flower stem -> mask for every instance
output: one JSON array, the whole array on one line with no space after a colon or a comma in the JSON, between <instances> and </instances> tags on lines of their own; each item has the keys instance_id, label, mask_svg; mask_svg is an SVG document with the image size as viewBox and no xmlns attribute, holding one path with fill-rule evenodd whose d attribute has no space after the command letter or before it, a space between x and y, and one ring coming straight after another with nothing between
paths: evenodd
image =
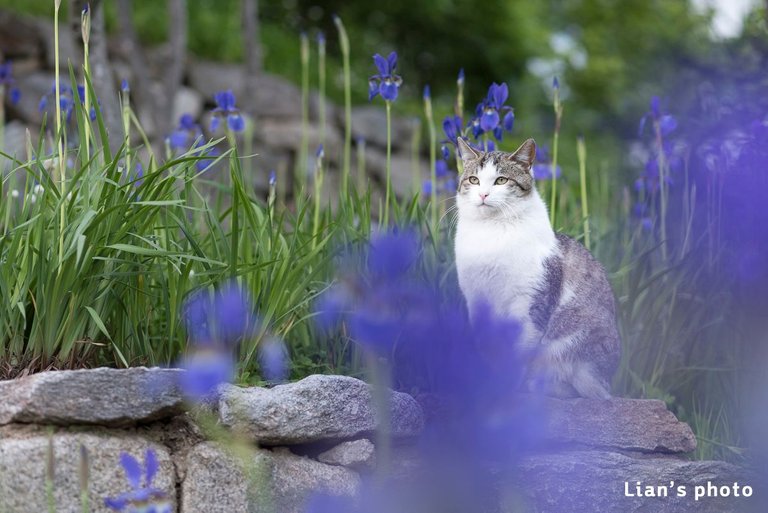
<instances>
[{"instance_id":1,"label":"flower stem","mask_svg":"<svg viewBox=\"0 0 768 513\"><path fill-rule=\"evenodd\" d=\"M319 98L319 116L320 144L325 148L326 126L326 46L324 38L318 41L318 76Z\"/></svg>"},{"instance_id":2,"label":"flower stem","mask_svg":"<svg viewBox=\"0 0 768 513\"><path fill-rule=\"evenodd\" d=\"M304 188L306 176L306 168L308 153L309 89L309 41L307 35L302 33L300 42L301 46L300 57L301 55L301 82L302 86L301 97L301 137L299 153L295 169L295 194L297 195Z\"/></svg>"},{"instance_id":3,"label":"flower stem","mask_svg":"<svg viewBox=\"0 0 768 513\"><path fill-rule=\"evenodd\" d=\"M661 246L662 260L666 263L668 258L667 237L666 225L667 209L667 189L666 185L667 167L667 161L664 153L663 138L658 121L654 121L654 127L655 131L658 156L659 180L660 204L660 228Z\"/></svg>"},{"instance_id":4,"label":"flower stem","mask_svg":"<svg viewBox=\"0 0 768 513\"><path fill-rule=\"evenodd\" d=\"M558 95L556 90L555 97L555 127L553 137L553 147L551 167L551 186L550 209L550 223L554 229L555 226L556 214L557 188L557 173L556 175L558 156L559 136L562 113L562 105L560 104Z\"/></svg>"},{"instance_id":5,"label":"flower stem","mask_svg":"<svg viewBox=\"0 0 768 513\"><path fill-rule=\"evenodd\" d=\"M392 191L391 168L391 102L386 100L386 123L387 127L386 160L386 186L384 210L383 223L384 227L389 226L389 214Z\"/></svg>"},{"instance_id":6,"label":"flower stem","mask_svg":"<svg viewBox=\"0 0 768 513\"><path fill-rule=\"evenodd\" d=\"M345 114L345 123L344 146L342 174L342 188L341 193L343 198L347 197L348 184L351 164L352 127L351 104L351 82L350 59L350 46L348 37L344 26L340 18L336 15L334 22L338 30L343 62L344 92Z\"/></svg>"},{"instance_id":7,"label":"flower stem","mask_svg":"<svg viewBox=\"0 0 768 513\"><path fill-rule=\"evenodd\" d=\"M322 155L318 155L314 173L313 216L312 245L314 249L317 245L320 230L320 223L321 197L323 181L323 159Z\"/></svg>"},{"instance_id":8,"label":"flower stem","mask_svg":"<svg viewBox=\"0 0 768 513\"><path fill-rule=\"evenodd\" d=\"M64 233L66 212L65 208L66 188L65 181L66 159L64 153L60 85L60 61L59 38L59 22L60 0L55 0L54 21L54 53L55 67L56 135L58 154L57 168L61 199L60 206L59 247L60 264L63 262L64 248ZM59 266L59 274L63 270L63 266Z\"/></svg>"},{"instance_id":9,"label":"flower stem","mask_svg":"<svg viewBox=\"0 0 768 513\"><path fill-rule=\"evenodd\" d=\"M431 188L430 189L430 208L432 228L435 239L438 233L438 216L437 193L436 160L436 152L437 138L434 123L434 116L432 107L431 96L424 96L424 107L429 137L429 159Z\"/></svg>"},{"instance_id":10,"label":"flower stem","mask_svg":"<svg viewBox=\"0 0 768 513\"><path fill-rule=\"evenodd\" d=\"M585 246L589 251L591 249L590 232L588 201L586 175L586 146L583 136L577 137L577 155L579 163L581 198L584 240Z\"/></svg>"}]
</instances>

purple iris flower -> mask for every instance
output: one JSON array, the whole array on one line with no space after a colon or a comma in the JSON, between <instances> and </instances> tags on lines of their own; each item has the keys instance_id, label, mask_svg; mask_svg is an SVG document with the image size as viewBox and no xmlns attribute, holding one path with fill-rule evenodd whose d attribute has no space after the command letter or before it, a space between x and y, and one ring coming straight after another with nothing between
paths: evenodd
<instances>
[{"instance_id":1,"label":"purple iris flower","mask_svg":"<svg viewBox=\"0 0 768 513\"><path fill-rule=\"evenodd\" d=\"M270 187L274 187L276 184L277 179L275 170L271 170L269 173L268 183Z\"/></svg>"},{"instance_id":2,"label":"purple iris flower","mask_svg":"<svg viewBox=\"0 0 768 513\"><path fill-rule=\"evenodd\" d=\"M451 142L456 146L457 142L457 138L462 135L463 129L463 124L462 119L458 116L448 116L444 119L443 124L443 130L447 139L446 138L446 142Z\"/></svg>"},{"instance_id":3,"label":"purple iris flower","mask_svg":"<svg viewBox=\"0 0 768 513\"><path fill-rule=\"evenodd\" d=\"M9 87L9 98L12 104L18 103L21 93L18 88L13 86L14 81L12 74L12 64L10 60L1 64L0 65L0 88Z\"/></svg>"},{"instance_id":4,"label":"purple iris flower","mask_svg":"<svg viewBox=\"0 0 768 513\"><path fill-rule=\"evenodd\" d=\"M380 94L385 101L392 102L397 98L399 89L402 83L402 78L395 74L397 63L397 53L392 51L386 59L379 54L375 54L373 57L375 65L379 73L369 78L369 101Z\"/></svg>"},{"instance_id":5,"label":"purple iris flower","mask_svg":"<svg viewBox=\"0 0 768 513\"><path fill-rule=\"evenodd\" d=\"M500 142L505 131L511 131L514 125L514 116L512 107L505 105L509 95L507 83L498 84L492 83L484 100L476 106L475 117L470 122L473 134L476 139L481 135L485 133L491 133Z\"/></svg>"},{"instance_id":6,"label":"purple iris flower","mask_svg":"<svg viewBox=\"0 0 768 513\"><path fill-rule=\"evenodd\" d=\"M70 121L74 110L76 98L79 99L80 105L83 105L85 100L85 90L84 86L78 85L75 89L60 83L59 105L62 113L66 121ZM42 113L48 106L49 98L55 98L56 89L55 88L55 83L53 83L49 92L44 95L39 102L38 109ZM96 111L93 105L89 112L89 116L92 121L96 119Z\"/></svg>"},{"instance_id":7,"label":"purple iris flower","mask_svg":"<svg viewBox=\"0 0 768 513\"><path fill-rule=\"evenodd\" d=\"M436 177L440 178L444 177L448 175L448 165L446 161L441 159L436 161L435 166L435 173Z\"/></svg>"},{"instance_id":8,"label":"purple iris flower","mask_svg":"<svg viewBox=\"0 0 768 513\"><path fill-rule=\"evenodd\" d=\"M232 382L235 376L235 363L232 353L220 348L214 348L206 349L194 348L194 350L177 365L186 371L179 375L179 386L186 398L194 403L203 403L215 398L220 384Z\"/></svg>"},{"instance_id":9,"label":"purple iris flower","mask_svg":"<svg viewBox=\"0 0 768 513\"><path fill-rule=\"evenodd\" d=\"M195 121L191 114L185 113L180 118L177 128L168 137L170 147L175 150L188 150L191 144L202 136L202 129Z\"/></svg>"},{"instance_id":10,"label":"purple iris flower","mask_svg":"<svg viewBox=\"0 0 768 513\"><path fill-rule=\"evenodd\" d=\"M536 154L535 163L532 170L535 180L547 180L552 179L552 162L547 145L541 145L536 147ZM554 173L556 178L560 178L562 171L560 165L557 165Z\"/></svg>"},{"instance_id":11,"label":"purple iris flower","mask_svg":"<svg viewBox=\"0 0 768 513\"><path fill-rule=\"evenodd\" d=\"M129 513L139 511L151 511L157 513L169 513L173 510L165 492L157 488L152 487L152 482L159 468L159 464L155 452L151 449L147 449L144 460L144 467L132 456L124 451L120 453L120 462L123 468L127 479L132 489L113 498L104 498L104 505L114 511Z\"/></svg>"},{"instance_id":12,"label":"purple iris flower","mask_svg":"<svg viewBox=\"0 0 768 513\"><path fill-rule=\"evenodd\" d=\"M236 106L236 98L231 90L215 92L214 99L217 106L212 110L213 116L211 120L210 130L215 133L218 129L222 117L226 119L228 128L234 132L240 132L244 130L245 126L245 122Z\"/></svg>"},{"instance_id":13,"label":"purple iris flower","mask_svg":"<svg viewBox=\"0 0 768 513\"><path fill-rule=\"evenodd\" d=\"M200 290L189 298L184 309L184 318L190 340L198 346L212 346L233 347L239 340L253 333L256 321L252 305L247 293L234 284L227 284L212 294L207 290Z\"/></svg>"},{"instance_id":14,"label":"purple iris flower","mask_svg":"<svg viewBox=\"0 0 768 513\"><path fill-rule=\"evenodd\" d=\"M671 115L663 113L661 107L661 99L657 96L653 96L650 101L649 109L641 119L639 124L638 135L642 136L646 124L649 120L658 124L659 130L663 137L667 136L677 128L677 120Z\"/></svg>"},{"instance_id":15,"label":"purple iris flower","mask_svg":"<svg viewBox=\"0 0 768 513\"><path fill-rule=\"evenodd\" d=\"M195 167L201 172L208 170L213 164L215 160L220 154L219 150L215 147L210 147L204 150L198 150L192 154L200 158L196 162ZM195 146L195 148L198 148L203 144L199 141Z\"/></svg>"}]
</instances>

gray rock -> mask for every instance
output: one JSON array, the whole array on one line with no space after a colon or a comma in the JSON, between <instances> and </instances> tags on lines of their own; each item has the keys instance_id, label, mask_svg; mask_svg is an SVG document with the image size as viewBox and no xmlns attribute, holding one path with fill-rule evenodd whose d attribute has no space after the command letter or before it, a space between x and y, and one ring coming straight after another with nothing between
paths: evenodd
<instances>
[{"instance_id":1,"label":"gray rock","mask_svg":"<svg viewBox=\"0 0 768 513\"><path fill-rule=\"evenodd\" d=\"M618 398L607 400L591 399L547 400L545 407L549 415L547 438L556 443L586 447L618 449L630 451L672 453L692 452L696 447L696 438L689 426L679 420L668 410L662 401Z\"/></svg>"},{"instance_id":2,"label":"gray rock","mask_svg":"<svg viewBox=\"0 0 768 513\"><path fill-rule=\"evenodd\" d=\"M181 486L181 511L187 513L221 511L243 512L248 511L249 488L243 470L243 465L230 455L215 444L210 442L204 442L192 448L177 465L184 469ZM253 465L261 464L260 460Z\"/></svg>"},{"instance_id":3,"label":"gray rock","mask_svg":"<svg viewBox=\"0 0 768 513\"><path fill-rule=\"evenodd\" d=\"M137 367L126 369L101 368L84 370L45 372L14 380L0 382L0 396L4 399L0 404L0 425L12 423L35 423L68 425L75 424L95 424L113 426L123 426L170 417L182 411L182 396L176 384L178 374L183 371L176 369L168 369Z\"/></svg>"},{"instance_id":4,"label":"gray rock","mask_svg":"<svg viewBox=\"0 0 768 513\"><path fill-rule=\"evenodd\" d=\"M372 468L375 464L375 448L373 443L367 439L361 439L357 440L344 442L318 455L318 461L333 465L338 465L346 467L367 468Z\"/></svg>"},{"instance_id":5,"label":"gray rock","mask_svg":"<svg viewBox=\"0 0 768 513\"><path fill-rule=\"evenodd\" d=\"M196 119L202 114L203 108L203 100L202 95L193 89L182 86L175 92L173 103L172 118L175 126L180 118L183 114L189 114Z\"/></svg>"},{"instance_id":6,"label":"gray rock","mask_svg":"<svg viewBox=\"0 0 768 513\"><path fill-rule=\"evenodd\" d=\"M304 511L304 505L312 492L318 492L330 495L351 497L356 495L360 488L360 478L358 474L351 470L342 467L324 464L306 457L297 456L284 448L278 448L272 452L272 491L275 510L284 513L299 513Z\"/></svg>"},{"instance_id":7,"label":"gray rock","mask_svg":"<svg viewBox=\"0 0 768 513\"><path fill-rule=\"evenodd\" d=\"M54 80L54 73L46 71L36 71L25 75L20 75L16 77L16 86L20 89L22 93L18 103L8 108L12 113L27 123L35 126L39 126L43 119L43 113L39 111L39 105L42 97L52 92ZM55 117L49 114L47 123L50 129L50 123L54 122ZM55 103L55 99L49 97L48 104L54 107ZM68 78L62 77L62 82L68 84L69 82ZM39 133L39 128L34 131Z\"/></svg>"},{"instance_id":8,"label":"gray rock","mask_svg":"<svg viewBox=\"0 0 768 513\"><path fill-rule=\"evenodd\" d=\"M295 383L280 385L270 389L255 387L248 388L228 387L222 394L219 403L219 414L222 423L248 436L259 443L267 445L287 445L327 440L340 440L359 437L376 429L378 425L374 406L371 402L371 390L369 385L359 379L343 376L313 375ZM391 434L396 437L408 437L418 435L423 427L423 417L420 407L412 397L404 393L392 392L390 398Z\"/></svg>"},{"instance_id":9,"label":"gray rock","mask_svg":"<svg viewBox=\"0 0 768 513\"><path fill-rule=\"evenodd\" d=\"M13 57L15 61L21 58L32 58L39 59L43 53L43 43L38 32L38 24L36 19L26 16L17 14L8 9L2 9L0 12L0 47L6 57Z\"/></svg>"},{"instance_id":10,"label":"gray rock","mask_svg":"<svg viewBox=\"0 0 768 513\"><path fill-rule=\"evenodd\" d=\"M360 489L360 478L358 474L342 467L328 465L303 457L298 456L283 448L272 451L257 449L239 455L238 460L213 443L203 443L192 449L186 456L186 474L181 485L182 509L185 513L219 511L301 513L306 501L313 492L342 496L354 496Z\"/></svg>"},{"instance_id":11,"label":"gray rock","mask_svg":"<svg viewBox=\"0 0 768 513\"><path fill-rule=\"evenodd\" d=\"M301 119L301 93L299 88L289 81L274 75L263 73L257 77L255 90L257 94L255 98L248 100L255 106L257 116ZM189 65L189 77L191 86L202 94L205 99L212 102L214 93L224 90L231 89L237 98L240 106L246 105L246 101L242 96L244 92L245 76L244 68L238 65L217 63L206 61L195 61Z\"/></svg>"},{"instance_id":12,"label":"gray rock","mask_svg":"<svg viewBox=\"0 0 768 513\"><path fill-rule=\"evenodd\" d=\"M114 497L131 489L120 463L120 453L124 451L132 455L143 464L146 450L151 447L155 452L159 463L159 470L152 484L166 493L169 501L175 505L175 472L168 451L163 447L136 436L87 433L57 433L52 435L54 460L54 482L53 491L56 513L81 513L79 474L81 445L87 450L89 465L88 495L91 513L100 513L110 511L104 505L104 497ZM9 513L48 512L45 489L46 464L50 437L39 430L32 430L4 428L0 434L0 512Z\"/></svg>"},{"instance_id":13,"label":"gray rock","mask_svg":"<svg viewBox=\"0 0 768 513\"><path fill-rule=\"evenodd\" d=\"M5 126L3 146L3 151L9 155L23 162L27 161L26 148L26 134L27 126L23 123L17 120L13 120ZM20 173L16 173L21 179L15 188L22 187L24 176ZM37 131L30 130L30 134L34 141L36 139Z\"/></svg>"},{"instance_id":14,"label":"gray rock","mask_svg":"<svg viewBox=\"0 0 768 513\"><path fill-rule=\"evenodd\" d=\"M386 123L386 111L383 106L371 105L356 107L352 108L352 139L363 138L369 146L377 146L385 149L387 140ZM392 115L392 147L396 149L409 149L414 130L418 125L415 119ZM337 121L343 127L343 109L337 109L337 115L342 117Z\"/></svg>"},{"instance_id":15,"label":"gray rock","mask_svg":"<svg viewBox=\"0 0 768 513\"><path fill-rule=\"evenodd\" d=\"M417 192L421 190L421 184L428 178L427 173L429 169L429 162L420 158L415 164L409 152L393 153L391 157L391 170L393 191L396 196L410 198ZM366 175L376 177L383 190L386 176L386 152L378 149L366 147Z\"/></svg>"},{"instance_id":16,"label":"gray rock","mask_svg":"<svg viewBox=\"0 0 768 513\"><path fill-rule=\"evenodd\" d=\"M598 511L602 513L661 512L693 512L716 513L742 511L757 498L733 497L724 498L704 497L696 501L694 495L696 486L707 486L708 482L718 486L732 486L735 481L742 486L749 483L749 477L739 468L723 462L711 461L684 461L672 458L636 458L616 453L575 451L556 454L531 457L521 463L520 470L523 485L518 487L535 506L535 511L543 513L560 513L566 511ZM634 489L638 480L643 487L673 484L668 497L648 497L626 496L625 485L629 487L629 492L636 496ZM677 497L677 486L685 486L686 497Z\"/></svg>"},{"instance_id":17,"label":"gray rock","mask_svg":"<svg viewBox=\"0 0 768 513\"><path fill-rule=\"evenodd\" d=\"M265 144L270 147L280 149L287 149L299 151L302 137L302 126L300 120L276 119L265 119L259 121L259 129ZM334 126L328 124L326 128L324 150L326 160L339 161L343 150L342 136ZM320 126L314 122L307 125L308 157L313 165L315 158L315 153L321 141Z\"/></svg>"}]
</instances>

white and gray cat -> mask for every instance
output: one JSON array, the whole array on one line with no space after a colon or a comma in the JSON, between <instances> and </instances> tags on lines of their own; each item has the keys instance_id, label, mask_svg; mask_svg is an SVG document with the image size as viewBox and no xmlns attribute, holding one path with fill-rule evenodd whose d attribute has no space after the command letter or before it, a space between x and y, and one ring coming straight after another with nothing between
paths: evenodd
<instances>
[{"instance_id":1,"label":"white and gray cat","mask_svg":"<svg viewBox=\"0 0 768 513\"><path fill-rule=\"evenodd\" d=\"M550 395L610 398L610 380L618 365L620 345L616 323L614 297L603 267L580 243L552 229L546 206L535 188L532 170L536 148L534 140L529 138L513 153L476 150L459 137L459 149L464 169L459 181L457 195L458 219L455 248L459 284L471 312L473 305L487 303L495 315L518 320L522 324L521 347L535 349L536 357L529 369L528 386Z\"/></svg>"}]
</instances>

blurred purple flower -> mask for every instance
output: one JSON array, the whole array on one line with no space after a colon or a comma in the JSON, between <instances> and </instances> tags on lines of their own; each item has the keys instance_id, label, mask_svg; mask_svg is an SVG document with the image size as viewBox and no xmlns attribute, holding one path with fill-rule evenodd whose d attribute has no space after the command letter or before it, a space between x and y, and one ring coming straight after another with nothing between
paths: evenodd
<instances>
[{"instance_id":1,"label":"blurred purple flower","mask_svg":"<svg viewBox=\"0 0 768 513\"><path fill-rule=\"evenodd\" d=\"M438 159L435 164L435 171L436 177L441 178L447 176L448 172L448 163L442 159Z\"/></svg>"},{"instance_id":2,"label":"blurred purple flower","mask_svg":"<svg viewBox=\"0 0 768 513\"><path fill-rule=\"evenodd\" d=\"M536 147L536 156L532 170L535 180L547 180L552 179L552 162L549 153L549 149L547 145L541 145ZM562 174L562 170L559 164L555 168L555 177L560 178Z\"/></svg>"},{"instance_id":3,"label":"blurred purple flower","mask_svg":"<svg viewBox=\"0 0 768 513\"><path fill-rule=\"evenodd\" d=\"M277 179L276 172L275 170L271 170L269 173L268 182L269 187L274 187L276 184Z\"/></svg>"},{"instance_id":4,"label":"blurred purple flower","mask_svg":"<svg viewBox=\"0 0 768 513\"><path fill-rule=\"evenodd\" d=\"M194 348L190 354L179 362L178 366L185 371L179 375L179 385L186 398L195 403L200 403L208 401L216 397L219 385L233 381L235 376L235 363L232 353L223 348Z\"/></svg>"},{"instance_id":5,"label":"blurred purple flower","mask_svg":"<svg viewBox=\"0 0 768 513\"><path fill-rule=\"evenodd\" d=\"M190 148L193 143L202 137L202 129L195 121L191 114L185 113L180 116L177 128L169 135L169 145L171 149L184 151Z\"/></svg>"},{"instance_id":6,"label":"blurred purple flower","mask_svg":"<svg viewBox=\"0 0 768 513\"><path fill-rule=\"evenodd\" d=\"M460 117L455 115L453 116L448 116L444 119L443 124L443 130L447 139L443 142L451 142L456 146L457 142L457 138L462 135L463 129L463 123Z\"/></svg>"},{"instance_id":7,"label":"blurred purple flower","mask_svg":"<svg viewBox=\"0 0 768 513\"><path fill-rule=\"evenodd\" d=\"M19 89L13 86L15 81L12 75L12 65L11 61L0 63L0 90L8 89L9 99L12 104L17 104L21 96ZM0 101L2 101L1 97Z\"/></svg>"},{"instance_id":8,"label":"blurred purple flower","mask_svg":"<svg viewBox=\"0 0 768 513\"><path fill-rule=\"evenodd\" d=\"M256 322L256 318L252 304L246 292L233 283L228 283L212 293L206 289L200 290L191 296L187 301L184 307L184 319L189 337L193 344L200 346L217 347L232 347L242 339L252 335Z\"/></svg>"},{"instance_id":9,"label":"blurred purple flower","mask_svg":"<svg viewBox=\"0 0 768 513\"><path fill-rule=\"evenodd\" d=\"M500 84L492 83L484 100L476 106L475 117L471 120L469 125L472 129L473 135L476 139L481 135L485 133L491 133L497 141L501 141L504 131L511 131L514 124L514 116L512 108L505 105L509 95L507 83Z\"/></svg>"},{"instance_id":10,"label":"blurred purple flower","mask_svg":"<svg viewBox=\"0 0 768 513\"><path fill-rule=\"evenodd\" d=\"M245 122L236 106L236 98L231 90L216 92L214 98L216 106L212 111L213 116L211 120L210 132L217 132L221 118L226 118L228 129L234 132L240 132L244 130L245 126Z\"/></svg>"},{"instance_id":11,"label":"blurred purple flower","mask_svg":"<svg viewBox=\"0 0 768 513\"><path fill-rule=\"evenodd\" d=\"M288 349L283 341L278 338L271 337L264 340L259 344L258 353L258 358L262 376L266 380L270 382L277 382L284 381L288 376L290 367L289 362Z\"/></svg>"},{"instance_id":12,"label":"blurred purple flower","mask_svg":"<svg viewBox=\"0 0 768 513\"><path fill-rule=\"evenodd\" d=\"M121 452L120 461L130 486L131 490L112 498L104 498L105 506L115 511L130 513L146 512L161 513L170 513L173 508L164 490L152 487L152 482L159 468L159 464L154 450L147 448L144 461L144 469L134 457L125 452Z\"/></svg>"},{"instance_id":13,"label":"blurred purple flower","mask_svg":"<svg viewBox=\"0 0 768 513\"><path fill-rule=\"evenodd\" d=\"M425 180L422 185L422 193L427 196L431 195L432 189L432 181L430 180Z\"/></svg>"},{"instance_id":14,"label":"blurred purple flower","mask_svg":"<svg viewBox=\"0 0 768 513\"><path fill-rule=\"evenodd\" d=\"M373 55L374 63L379 73L369 78L369 101L380 94L384 100L391 103L397 99L399 89L402 83L402 78L395 74L397 63L397 53L392 51L386 59L379 54Z\"/></svg>"}]
</instances>

